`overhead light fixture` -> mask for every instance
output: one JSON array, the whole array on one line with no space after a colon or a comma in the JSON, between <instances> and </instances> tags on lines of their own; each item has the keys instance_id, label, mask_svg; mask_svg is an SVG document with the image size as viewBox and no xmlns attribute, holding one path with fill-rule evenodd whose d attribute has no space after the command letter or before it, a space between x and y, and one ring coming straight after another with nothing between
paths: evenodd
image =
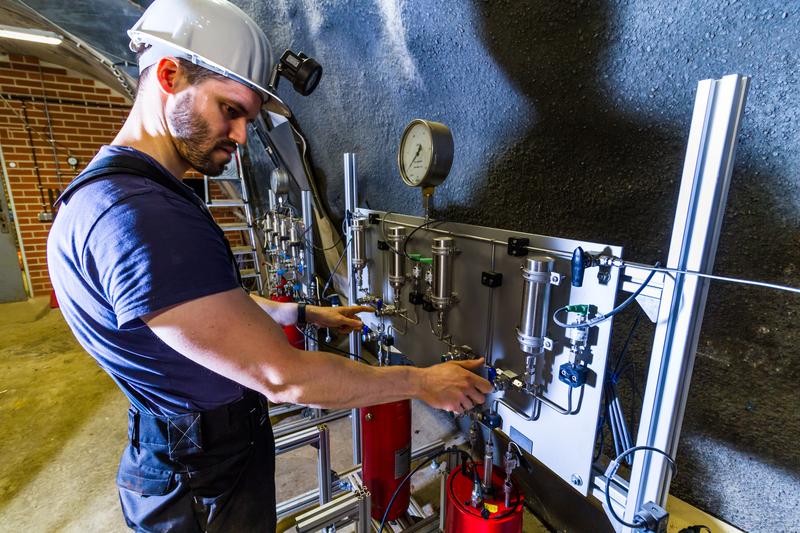
<instances>
[{"instance_id":1,"label":"overhead light fixture","mask_svg":"<svg viewBox=\"0 0 800 533\"><path fill-rule=\"evenodd\" d=\"M53 45L59 45L64 41L62 36L50 31L28 28L23 28L4 25L0 25L0 38L6 38L46 44Z\"/></svg>"}]
</instances>

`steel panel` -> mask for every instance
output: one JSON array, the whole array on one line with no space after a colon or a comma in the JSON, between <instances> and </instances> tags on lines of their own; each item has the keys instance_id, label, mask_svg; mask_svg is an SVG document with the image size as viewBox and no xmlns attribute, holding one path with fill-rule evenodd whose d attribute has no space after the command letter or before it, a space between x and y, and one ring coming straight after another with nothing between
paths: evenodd
<instances>
[{"instance_id":1,"label":"steel panel","mask_svg":"<svg viewBox=\"0 0 800 533\"><path fill-rule=\"evenodd\" d=\"M523 374L526 354L519 347L515 331L519 323L523 281L520 269L526 258L508 256L505 245L509 237L528 237L532 248L552 250L549 254L555 261L554 271L564 276L560 284L551 288L549 318L554 310L566 304L589 303L596 305L602 314L613 308L619 277L619 269L611 269L609 282L604 286L598 282L596 269L587 271L582 288L575 288L570 285L570 256L578 245L591 252L605 252L621 258L622 247L455 223L435 223L431 228L453 232L459 253L453 261L453 287L459 300L447 314L447 330L457 345L466 344L501 368ZM591 490L591 466L599 412L601 407L603 378L607 361L612 319L594 328L589 365L591 373L582 394L575 388L574 401L581 406L575 415L562 415L542 405L538 421L526 421L501 404L498 410L503 419L502 431L510 436L513 429L532 442L532 454L584 496ZM449 349L431 331L428 314L418 305L415 313L420 322L415 326L399 317L384 318L394 325L395 347L418 366L431 366ZM379 240L387 241L383 234L395 221L416 227L424 222L423 218L389 213L386 223L369 225L366 234L368 264L364 271L364 287L368 285L370 293L383 296L388 303L394 300L388 277L391 252L377 249ZM550 322L548 326L549 336L555 343L554 351L546 352L539 376L547 398L563 406L567 405L569 387L558 380L558 366L568 361L569 346L563 330ZM406 249L430 258L432 238L443 235L423 227L414 234ZM503 274L503 286L493 289L481 285L481 273L490 269ZM519 394L495 393L490 400L504 397L512 404L530 412L532 401ZM401 292L404 308L414 308L408 303L409 281ZM369 315L364 321L373 328L377 327L380 319ZM362 209L357 212L363 217L374 212L383 218L384 212ZM529 255L545 255L538 250ZM430 318L435 321L435 313L430 313Z\"/></svg>"}]
</instances>

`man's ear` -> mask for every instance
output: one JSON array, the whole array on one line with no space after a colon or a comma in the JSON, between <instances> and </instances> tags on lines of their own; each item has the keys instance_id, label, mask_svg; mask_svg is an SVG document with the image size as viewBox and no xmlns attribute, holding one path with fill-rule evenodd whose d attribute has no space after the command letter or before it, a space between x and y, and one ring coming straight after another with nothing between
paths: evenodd
<instances>
[{"instance_id":1,"label":"man's ear","mask_svg":"<svg viewBox=\"0 0 800 533\"><path fill-rule=\"evenodd\" d=\"M180 65L177 59L173 57L165 57L160 59L156 67L156 77L159 88L163 93L170 94L175 94L180 88Z\"/></svg>"}]
</instances>

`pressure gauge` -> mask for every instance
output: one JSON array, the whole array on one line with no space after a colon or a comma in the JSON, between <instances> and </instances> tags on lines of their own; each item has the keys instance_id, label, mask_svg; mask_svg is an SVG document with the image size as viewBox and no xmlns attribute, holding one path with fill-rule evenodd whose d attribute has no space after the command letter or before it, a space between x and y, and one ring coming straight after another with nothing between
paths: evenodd
<instances>
[{"instance_id":1,"label":"pressure gauge","mask_svg":"<svg viewBox=\"0 0 800 533\"><path fill-rule=\"evenodd\" d=\"M289 193L289 182L290 180L288 172L282 167L276 167L271 174L271 189L274 194L279 196L284 195Z\"/></svg>"},{"instance_id":2,"label":"pressure gauge","mask_svg":"<svg viewBox=\"0 0 800 533\"><path fill-rule=\"evenodd\" d=\"M401 177L407 185L414 187L431 188L439 185L445 180L451 168L454 151L453 139L449 128L441 123L420 119L414 119L407 125L402 135L398 156L398 161Z\"/></svg>"}]
</instances>

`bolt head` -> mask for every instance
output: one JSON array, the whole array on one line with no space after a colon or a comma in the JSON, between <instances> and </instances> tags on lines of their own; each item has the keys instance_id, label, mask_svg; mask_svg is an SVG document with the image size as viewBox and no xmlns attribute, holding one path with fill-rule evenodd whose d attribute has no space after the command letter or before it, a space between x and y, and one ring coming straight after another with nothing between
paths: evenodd
<instances>
[{"instance_id":1,"label":"bolt head","mask_svg":"<svg viewBox=\"0 0 800 533\"><path fill-rule=\"evenodd\" d=\"M365 420L367 421L371 421L373 418L373 414L371 413L367 413L365 416Z\"/></svg>"},{"instance_id":2,"label":"bolt head","mask_svg":"<svg viewBox=\"0 0 800 533\"><path fill-rule=\"evenodd\" d=\"M571 482L576 486L581 486L583 482L581 477L574 473L571 477Z\"/></svg>"}]
</instances>

